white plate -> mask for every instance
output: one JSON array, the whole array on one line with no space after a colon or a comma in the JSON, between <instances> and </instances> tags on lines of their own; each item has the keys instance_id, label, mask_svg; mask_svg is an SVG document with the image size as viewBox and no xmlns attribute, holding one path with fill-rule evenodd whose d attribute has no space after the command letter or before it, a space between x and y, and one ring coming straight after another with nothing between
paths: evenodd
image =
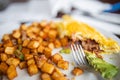
<instances>
[{"instance_id":1,"label":"white plate","mask_svg":"<svg viewBox=\"0 0 120 80\"><path fill-rule=\"evenodd\" d=\"M21 71L18 67L17 70L18 76L13 80L40 80L40 73L36 75L32 76L29 76L26 69L22 70ZM12 32L12 30L17 29L19 26L19 24L15 23L8 23L6 24L2 25L4 26L0 26L0 40L3 34ZM94 72L91 72L85 71L84 74L83 74L74 78L77 80L103 80L100 76L96 76ZM109 55L103 55L104 59L108 62L113 64L119 67L120 70L120 64L119 57L120 59L120 54L111 54ZM70 80L72 80L70 79L74 76L72 74L71 76L71 71L74 67L72 64L74 61L71 54L62 54L62 56L63 56L65 60L69 61L70 67L69 65L69 70L64 70L63 73L65 73L68 77ZM102 32L105 36L113 38L115 40L120 44L120 39L116 37L116 36L101 29L97 28L100 32ZM59 52L60 49L54 49L53 52L53 54ZM119 73L114 80L120 80L119 78L120 74L120 71ZM2 80L6 80L8 79L4 77L4 79Z\"/></svg>"}]
</instances>

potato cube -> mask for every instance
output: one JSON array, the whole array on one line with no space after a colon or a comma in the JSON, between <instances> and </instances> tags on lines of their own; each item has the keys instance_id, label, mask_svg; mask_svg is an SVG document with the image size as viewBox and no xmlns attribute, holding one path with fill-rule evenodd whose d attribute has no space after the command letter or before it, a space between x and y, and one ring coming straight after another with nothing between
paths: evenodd
<instances>
[{"instance_id":1,"label":"potato cube","mask_svg":"<svg viewBox=\"0 0 120 80\"><path fill-rule=\"evenodd\" d=\"M8 66L5 62L1 62L0 67L0 71L4 74L6 74L8 67Z\"/></svg>"},{"instance_id":2,"label":"potato cube","mask_svg":"<svg viewBox=\"0 0 120 80\"><path fill-rule=\"evenodd\" d=\"M27 63L28 66L32 64L35 64L35 62L33 58L32 58L28 60Z\"/></svg>"},{"instance_id":3,"label":"potato cube","mask_svg":"<svg viewBox=\"0 0 120 80\"><path fill-rule=\"evenodd\" d=\"M41 68L43 65L47 60L48 59L44 56L46 55L42 55L38 56L35 56L35 60L38 68Z\"/></svg>"},{"instance_id":4,"label":"potato cube","mask_svg":"<svg viewBox=\"0 0 120 80\"><path fill-rule=\"evenodd\" d=\"M19 30L15 30L15 32L14 30L12 36L17 39L20 38L21 34Z\"/></svg>"},{"instance_id":5,"label":"potato cube","mask_svg":"<svg viewBox=\"0 0 120 80\"><path fill-rule=\"evenodd\" d=\"M25 41L24 39L22 46L25 47L27 46L30 41L31 40L26 39Z\"/></svg>"},{"instance_id":6,"label":"potato cube","mask_svg":"<svg viewBox=\"0 0 120 80\"><path fill-rule=\"evenodd\" d=\"M43 53L43 50L46 48L44 46L40 45L38 48L38 52L41 53Z\"/></svg>"},{"instance_id":7,"label":"potato cube","mask_svg":"<svg viewBox=\"0 0 120 80\"><path fill-rule=\"evenodd\" d=\"M4 52L4 48L2 48L4 47L0 48L0 53L3 53Z\"/></svg>"},{"instance_id":8,"label":"potato cube","mask_svg":"<svg viewBox=\"0 0 120 80\"><path fill-rule=\"evenodd\" d=\"M52 61L57 64L58 61L63 59L61 55L57 53L52 56Z\"/></svg>"},{"instance_id":9,"label":"potato cube","mask_svg":"<svg viewBox=\"0 0 120 80\"><path fill-rule=\"evenodd\" d=\"M49 63L45 62L41 68L41 71L44 72L51 74L52 74L52 73L54 69L54 65Z\"/></svg>"},{"instance_id":10,"label":"potato cube","mask_svg":"<svg viewBox=\"0 0 120 80\"><path fill-rule=\"evenodd\" d=\"M66 70L69 68L69 62L68 61L60 60L59 60L57 64L58 67L63 69Z\"/></svg>"},{"instance_id":11,"label":"potato cube","mask_svg":"<svg viewBox=\"0 0 120 80\"><path fill-rule=\"evenodd\" d=\"M53 50L54 48L54 44L53 43L49 43L48 46L49 48Z\"/></svg>"},{"instance_id":12,"label":"potato cube","mask_svg":"<svg viewBox=\"0 0 120 80\"><path fill-rule=\"evenodd\" d=\"M44 74L41 74L40 78L43 80L52 80L49 74L45 73L42 73Z\"/></svg>"},{"instance_id":13,"label":"potato cube","mask_svg":"<svg viewBox=\"0 0 120 80\"><path fill-rule=\"evenodd\" d=\"M5 53L8 54L14 54L14 52L15 48L13 47L6 47L5 49Z\"/></svg>"},{"instance_id":14,"label":"potato cube","mask_svg":"<svg viewBox=\"0 0 120 80\"><path fill-rule=\"evenodd\" d=\"M20 69L23 69L27 67L27 65L26 61L22 61L24 62L20 62L19 65Z\"/></svg>"},{"instance_id":15,"label":"potato cube","mask_svg":"<svg viewBox=\"0 0 120 80\"><path fill-rule=\"evenodd\" d=\"M32 54L24 54L25 61L26 60L28 60L34 57L33 56Z\"/></svg>"},{"instance_id":16,"label":"potato cube","mask_svg":"<svg viewBox=\"0 0 120 80\"><path fill-rule=\"evenodd\" d=\"M49 30L48 37L54 39L55 39L57 35L57 31L55 30Z\"/></svg>"},{"instance_id":17,"label":"potato cube","mask_svg":"<svg viewBox=\"0 0 120 80\"><path fill-rule=\"evenodd\" d=\"M17 74L16 67L14 65L10 65L7 70L7 75L9 79L9 80L13 80L16 76L17 78Z\"/></svg>"},{"instance_id":18,"label":"potato cube","mask_svg":"<svg viewBox=\"0 0 120 80\"><path fill-rule=\"evenodd\" d=\"M10 35L8 34L4 34L2 38L3 41L8 40L10 39Z\"/></svg>"},{"instance_id":19,"label":"potato cube","mask_svg":"<svg viewBox=\"0 0 120 80\"><path fill-rule=\"evenodd\" d=\"M52 76L51 76L53 80L67 80L66 76L65 78L64 75L62 75L57 72L53 72Z\"/></svg>"},{"instance_id":20,"label":"potato cube","mask_svg":"<svg viewBox=\"0 0 120 80\"><path fill-rule=\"evenodd\" d=\"M57 48L61 47L61 44L59 40L55 40L54 42L55 48Z\"/></svg>"},{"instance_id":21,"label":"potato cube","mask_svg":"<svg viewBox=\"0 0 120 80\"><path fill-rule=\"evenodd\" d=\"M29 54L30 53L30 49L24 48L22 48L22 53L25 54Z\"/></svg>"},{"instance_id":22,"label":"potato cube","mask_svg":"<svg viewBox=\"0 0 120 80\"><path fill-rule=\"evenodd\" d=\"M3 53L0 54L1 60L2 61L6 61L8 59L7 54Z\"/></svg>"},{"instance_id":23,"label":"potato cube","mask_svg":"<svg viewBox=\"0 0 120 80\"><path fill-rule=\"evenodd\" d=\"M14 65L16 68L20 62L20 60L16 58L8 58L6 62L8 65Z\"/></svg>"},{"instance_id":24,"label":"potato cube","mask_svg":"<svg viewBox=\"0 0 120 80\"><path fill-rule=\"evenodd\" d=\"M72 70L72 74L76 76L83 74L83 70L78 67L76 67Z\"/></svg>"},{"instance_id":25,"label":"potato cube","mask_svg":"<svg viewBox=\"0 0 120 80\"><path fill-rule=\"evenodd\" d=\"M51 52L52 50L51 49L46 47L44 50L44 53L47 58L51 57L52 53Z\"/></svg>"},{"instance_id":26,"label":"potato cube","mask_svg":"<svg viewBox=\"0 0 120 80\"><path fill-rule=\"evenodd\" d=\"M3 47L4 46L5 47L9 47L13 46L13 42L10 40L5 40L4 43Z\"/></svg>"},{"instance_id":27,"label":"potato cube","mask_svg":"<svg viewBox=\"0 0 120 80\"><path fill-rule=\"evenodd\" d=\"M27 29L27 25L23 24L20 26L21 30L26 30Z\"/></svg>"},{"instance_id":28,"label":"potato cube","mask_svg":"<svg viewBox=\"0 0 120 80\"><path fill-rule=\"evenodd\" d=\"M38 73L38 69L36 65L34 64L32 64L28 66L28 72L30 76L31 76Z\"/></svg>"},{"instance_id":29,"label":"potato cube","mask_svg":"<svg viewBox=\"0 0 120 80\"><path fill-rule=\"evenodd\" d=\"M28 48L33 49L38 48L39 44L39 42L34 40L32 41L30 41L29 45L28 43Z\"/></svg>"},{"instance_id":30,"label":"potato cube","mask_svg":"<svg viewBox=\"0 0 120 80\"><path fill-rule=\"evenodd\" d=\"M63 46L67 46L68 44L68 39L69 38L65 37L60 40L62 45Z\"/></svg>"}]
</instances>

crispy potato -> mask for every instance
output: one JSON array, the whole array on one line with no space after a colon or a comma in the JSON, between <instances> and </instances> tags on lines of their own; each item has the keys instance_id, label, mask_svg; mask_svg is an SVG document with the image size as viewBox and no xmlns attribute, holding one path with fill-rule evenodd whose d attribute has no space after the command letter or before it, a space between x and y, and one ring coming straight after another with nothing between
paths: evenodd
<instances>
[{"instance_id":1,"label":"crispy potato","mask_svg":"<svg viewBox=\"0 0 120 80\"><path fill-rule=\"evenodd\" d=\"M29 54L30 53L30 49L26 48L22 48L22 53L25 54Z\"/></svg>"},{"instance_id":2,"label":"crispy potato","mask_svg":"<svg viewBox=\"0 0 120 80\"><path fill-rule=\"evenodd\" d=\"M40 53L44 53L43 52L45 48L44 46L40 45L38 48L38 52Z\"/></svg>"},{"instance_id":3,"label":"crispy potato","mask_svg":"<svg viewBox=\"0 0 120 80\"><path fill-rule=\"evenodd\" d=\"M32 64L35 64L35 62L33 58L32 58L28 60L27 63L28 66Z\"/></svg>"},{"instance_id":4,"label":"crispy potato","mask_svg":"<svg viewBox=\"0 0 120 80\"><path fill-rule=\"evenodd\" d=\"M69 62L68 61L60 60L59 60L57 64L58 67L63 69L66 70L69 68Z\"/></svg>"},{"instance_id":5,"label":"crispy potato","mask_svg":"<svg viewBox=\"0 0 120 80\"><path fill-rule=\"evenodd\" d=\"M60 41L61 41L62 46L67 46L68 44L68 38L67 37L63 37Z\"/></svg>"},{"instance_id":6,"label":"crispy potato","mask_svg":"<svg viewBox=\"0 0 120 80\"><path fill-rule=\"evenodd\" d=\"M30 52L36 54L38 53L37 49L31 49Z\"/></svg>"},{"instance_id":7,"label":"crispy potato","mask_svg":"<svg viewBox=\"0 0 120 80\"><path fill-rule=\"evenodd\" d=\"M28 66L28 72L30 76L34 75L38 73L38 69L36 65L34 64L32 64Z\"/></svg>"},{"instance_id":8,"label":"crispy potato","mask_svg":"<svg viewBox=\"0 0 120 80\"><path fill-rule=\"evenodd\" d=\"M14 65L16 68L20 62L20 60L16 58L11 58L13 57L9 58L8 58L6 62L8 65Z\"/></svg>"},{"instance_id":9,"label":"crispy potato","mask_svg":"<svg viewBox=\"0 0 120 80\"><path fill-rule=\"evenodd\" d=\"M52 80L49 74L46 73L42 73L40 76L41 79L44 80Z\"/></svg>"},{"instance_id":10,"label":"crispy potato","mask_svg":"<svg viewBox=\"0 0 120 80\"><path fill-rule=\"evenodd\" d=\"M59 54L57 53L52 56L52 61L57 64L59 60L62 60L64 58Z\"/></svg>"},{"instance_id":11,"label":"crispy potato","mask_svg":"<svg viewBox=\"0 0 120 80\"><path fill-rule=\"evenodd\" d=\"M40 37L44 39L48 37L47 33L46 33L42 31L41 30L39 34L40 36Z\"/></svg>"},{"instance_id":12,"label":"crispy potato","mask_svg":"<svg viewBox=\"0 0 120 80\"><path fill-rule=\"evenodd\" d=\"M27 64L26 61L21 62L19 64L19 68L22 69L27 68Z\"/></svg>"},{"instance_id":13,"label":"crispy potato","mask_svg":"<svg viewBox=\"0 0 120 80\"><path fill-rule=\"evenodd\" d=\"M38 48L39 44L39 42L34 40L32 41L30 41L29 45L28 43L28 48L33 49Z\"/></svg>"},{"instance_id":14,"label":"crispy potato","mask_svg":"<svg viewBox=\"0 0 120 80\"><path fill-rule=\"evenodd\" d=\"M53 72L52 76L51 76L53 80L67 80L66 76L65 78L64 75L62 75L57 72Z\"/></svg>"},{"instance_id":15,"label":"crispy potato","mask_svg":"<svg viewBox=\"0 0 120 80\"><path fill-rule=\"evenodd\" d=\"M48 45L48 49L49 48L53 50L54 48L54 44L53 43L49 43Z\"/></svg>"},{"instance_id":16,"label":"crispy potato","mask_svg":"<svg viewBox=\"0 0 120 80\"><path fill-rule=\"evenodd\" d=\"M33 56L32 54L24 54L25 61L26 60L28 60L34 57Z\"/></svg>"},{"instance_id":17,"label":"crispy potato","mask_svg":"<svg viewBox=\"0 0 120 80\"><path fill-rule=\"evenodd\" d=\"M8 34L4 34L2 38L3 41L9 40L10 39L10 35Z\"/></svg>"},{"instance_id":18,"label":"crispy potato","mask_svg":"<svg viewBox=\"0 0 120 80\"><path fill-rule=\"evenodd\" d=\"M27 25L23 24L20 26L21 31L22 30L26 30L27 29Z\"/></svg>"},{"instance_id":19,"label":"crispy potato","mask_svg":"<svg viewBox=\"0 0 120 80\"><path fill-rule=\"evenodd\" d=\"M54 39L55 39L57 35L57 31L55 30L49 30L48 35L49 38Z\"/></svg>"},{"instance_id":20,"label":"crispy potato","mask_svg":"<svg viewBox=\"0 0 120 80\"><path fill-rule=\"evenodd\" d=\"M27 39L25 41L24 39L22 46L25 47L27 46L30 41L31 40Z\"/></svg>"},{"instance_id":21,"label":"crispy potato","mask_svg":"<svg viewBox=\"0 0 120 80\"><path fill-rule=\"evenodd\" d=\"M17 74L16 67L14 65L10 65L7 70L7 78L8 76L9 80L13 80L16 76L17 78Z\"/></svg>"},{"instance_id":22,"label":"crispy potato","mask_svg":"<svg viewBox=\"0 0 120 80\"><path fill-rule=\"evenodd\" d=\"M14 32L13 30L12 36L17 39L20 38L21 34L19 30L15 30Z\"/></svg>"},{"instance_id":23,"label":"crispy potato","mask_svg":"<svg viewBox=\"0 0 120 80\"><path fill-rule=\"evenodd\" d=\"M8 39L9 40L6 40L4 41L4 45L2 46L7 47L12 47L13 46L13 42L12 41Z\"/></svg>"},{"instance_id":24,"label":"crispy potato","mask_svg":"<svg viewBox=\"0 0 120 80\"><path fill-rule=\"evenodd\" d=\"M46 47L44 50L44 53L47 58L51 57L52 53L51 52L52 50L51 49Z\"/></svg>"},{"instance_id":25,"label":"crispy potato","mask_svg":"<svg viewBox=\"0 0 120 80\"><path fill-rule=\"evenodd\" d=\"M3 44L1 42L0 44L0 48L1 48Z\"/></svg>"},{"instance_id":26,"label":"crispy potato","mask_svg":"<svg viewBox=\"0 0 120 80\"><path fill-rule=\"evenodd\" d=\"M59 40L55 40L54 44L55 46L55 48L57 48L61 47L61 44Z\"/></svg>"},{"instance_id":27,"label":"crispy potato","mask_svg":"<svg viewBox=\"0 0 120 80\"><path fill-rule=\"evenodd\" d=\"M0 54L1 60L2 61L6 61L8 59L7 54L3 53Z\"/></svg>"},{"instance_id":28,"label":"crispy potato","mask_svg":"<svg viewBox=\"0 0 120 80\"><path fill-rule=\"evenodd\" d=\"M22 44L22 39L18 38L17 40L18 44Z\"/></svg>"},{"instance_id":29,"label":"crispy potato","mask_svg":"<svg viewBox=\"0 0 120 80\"><path fill-rule=\"evenodd\" d=\"M41 71L44 72L51 74L52 74L52 73L54 69L54 65L49 63L45 62L41 68Z\"/></svg>"},{"instance_id":30,"label":"crispy potato","mask_svg":"<svg viewBox=\"0 0 120 80\"><path fill-rule=\"evenodd\" d=\"M76 76L83 74L83 70L78 67L76 67L72 70L72 74Z\"/></svg>"},{"instance_id":31,"label":"crispy potato","mask_svg":"<svg viewBox=\"0 0 120 80\"><path fill-rule=\"evenodd\" d=\"M4 52L4 48L0 48L0 53L3 53Z\"/></svg>"},{"instance_id":32,"label":"crispy potato","mask_svg":"<svg viewBox=\"0 0 120 80\"><path fill-rule=\"evenodd\" d=\"M8 66L5 62L1 62L0 67L0 71L4 74L6 74L8 67Z\"/></svg>"},{"instance_id":33,"label":"crispy potato","mask_svg":"<svg viewBox=\"0 0 120 80\"><path fill-rule=\"evenodd\" d=\"M38 56L35 56L35 60L37 65L37 67L41 69L41 68L43 65L47 60L48 59L44 56L46 55L42 55Z\"/></svg>"},{"instance_id":34,"label":"crispy potato","mask_svg":"<svg viewBox=\"0 0 120 80\"><path fill-rule=\"evenodd\" d=\"M14 54L14 52L15 48L13 47L6 47L5 49L5 53L8 54Z\"/></svg>"}]
</instances>

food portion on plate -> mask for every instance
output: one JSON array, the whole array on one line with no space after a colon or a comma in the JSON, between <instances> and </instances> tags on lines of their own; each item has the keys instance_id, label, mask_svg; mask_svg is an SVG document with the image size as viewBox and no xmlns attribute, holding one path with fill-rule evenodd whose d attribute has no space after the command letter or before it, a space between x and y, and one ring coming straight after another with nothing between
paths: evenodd
<instances>
[{"instance_id":1,"label":"food portion on plate","mask_svg":"<svg viewBox=\"0 0 120 80\"><path fill-rule=\"evenodd\" d=\"M101 54L106 53L117 53L120 51L120 47L117 42L112 39L106 37L93 28L88 25L84 23L75 21L75 20L68 16L63 16L63 20L57 21L53 21L49 22L45 21L38 22L34 22L29 25L23 24L18 28L20 29L13 30L13 32L8 34L4 34L2 39L0 43L0 75L7 75L8 79L12 80L19 75L17 72L16 68L18 67L21 69L27 69L29 75L32 76L39 73L40 71L40 79L43 80L67 80L67 76L60 70L69 70L69 64L70 62L65 60L60 53L65 53L69 55L70 51L69 46L72 43L77 43L81 44L86 54L86 57L91 66L92 66L101 73L104 78L113 78L118 72L118 68L115 66L104 61L102 58ZM73 69L73 71L71 71L73 75L79 75L84 74L84 71L78 66ZM59 52L55 54L52 54L52 50L56 48L60 48L61 47L65 48Z\"/></svg>"},{"instance_id":2,"label":"food portion on plate","mask_svg":"<svg viewBox=\"0 0 120 80\"><path fill-rule=\"evenodd\" d=\"M114 40L110 38L105 37L102 33L98 32L97 30L86 24L82 22L77 22L77 21L73 19L69 16L65 15L67 16L63 16L63 20L58 22L57 24L59 29L60 36L62 37L67 36L71 37L74 42L82 45L83 48L85 53L86 53L86 57L89 63L93 68L94 66L94 69L100 72L102 76L103 77L109 79L111 79L116 76L119 70L117 67L103 60L101 54L102 54L119 53L120 51L120 47L118 43Z\"/></svg>"}]
</instances>

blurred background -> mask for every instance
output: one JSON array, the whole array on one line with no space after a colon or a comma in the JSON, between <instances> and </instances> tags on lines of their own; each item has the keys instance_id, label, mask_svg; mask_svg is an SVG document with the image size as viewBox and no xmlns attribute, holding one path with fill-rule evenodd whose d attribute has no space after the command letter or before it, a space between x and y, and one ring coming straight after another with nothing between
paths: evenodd
<instances>
[{"instance_id":1,"label":"blurred background","mask_svg":"<svg viewBox=\"0 0 120 80\"><path fill-rule=\"evenodd\" d=\"M93 26L99 27L103 29L119 36L120 34L120 0L0 0L0 27L6 26L4 25L8 24L12 26L16 24L26 23L28 22L39 21L45 19L52 19L61 18L62 15L67 14L71 15L72 16L76 19L80 20L89 24Z\"/></svg>"}]
</instances>

